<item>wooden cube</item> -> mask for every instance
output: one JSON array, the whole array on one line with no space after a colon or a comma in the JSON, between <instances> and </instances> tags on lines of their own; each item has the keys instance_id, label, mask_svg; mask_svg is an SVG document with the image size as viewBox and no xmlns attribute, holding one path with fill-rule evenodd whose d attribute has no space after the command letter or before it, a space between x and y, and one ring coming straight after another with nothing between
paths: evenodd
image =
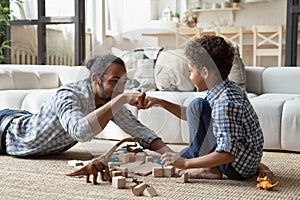
<instances>
[{"instance_id":1,"label":"wooden cube","mask_svg":"<svg viewBox=\"0 0 300 200\"><path fill-rule=\"evenodd\" d=\"M158 194L155 189L151 186L147 187L143 192L143 195L146 196L151 197L158 196Z\"/></svg>"},{"instance_id":2,"label":"wooden cube","mask_svg":"<svg viewBox=\"0 0 300 200\"><path fill-rule=\"evenodd\" d=\"M138 162L139 161L143 163L145 162L146 154L145 152L138 152L136 155L136 161Z\"/></svg>"},{"instance_id":3,"label":"wooden cube","mask_svg":"<svg viewBox=\"0 0 300 200\"><path fill-rule=\"evenodd\" d=\"M126 180L125 177L121 176L114 176L116 177L112 177L112 183L113 187L118 188L116 189L121 189L125 188L126 184Z\"/></svg>"},{"instance_id":4,"label":"wooden cube","mask_svg":"<svg viewBox=\"0 0 300 200\"><path fill-rule=\"evenodd\" d=\"M146 163L149 162L153 162L153 156L146 156L145 159Z\"/></svg>"},{"instance_id":5,"label":"wooden cube","mask_svg":"<svg viewBox=\"0 0 300 200\"><path fill-rule=\"evenodd\" d=\"M118 171L120 171L122 176L124 177L128 177L128 168L126 167L116 167L115 169Z\"/></svg>"},{"instance_id":6,"label":"wooden cube","mask_svg":"<svg viewBox=\"0 0 300 200\"><path fill-rule=\"evenodd\" d=\"M163 177L164 175L164 169L161 167L153 167L152 170L152 175L157 178L158 177Z\"/></svg>"},{"instance_id":7,"label":"wooden cube","mask_svg":"<svg viewBox=\"0 0 300 200\"><path fill-rule=\"evenodd\" d=\"M162 173L164 173L164 177L173 177L174 176L175 168L172 166L168 166L163 168L164 172Z\"/></svg>"},{"instance_id":8,"label":"wooden cube","mask_svg":"<svg viewBox=\"0 0 300 200\"><path fill-rule=\"evenodd\" d=\"M121 176L122 176L122 172L120 171L112 171L112 177Z\"/></svg>"},{"instance_id":9,"label":"wooden cube","mask_svg":"<svg viewBox=\"0 0 300 200\"><path fill-rule=\"evenodd\" d=\"M128 163L129 161L129 154L125 153L124 154L120 154L119 157L119 161L121 161L123 163Z\"/></svg>"}]
</instances>

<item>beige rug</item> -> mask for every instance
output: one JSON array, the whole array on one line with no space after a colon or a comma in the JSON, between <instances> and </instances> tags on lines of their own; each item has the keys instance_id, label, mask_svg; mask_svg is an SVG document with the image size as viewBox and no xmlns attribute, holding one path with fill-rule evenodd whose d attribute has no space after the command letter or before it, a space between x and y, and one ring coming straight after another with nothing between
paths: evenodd
<instances>
[{"instance_id":1,"label":"beige rug","mask_svg":"<svg viewBox=\"0 0 300 200\"><path fill-rule=\"evenodd\" d=\"M129 188L132 178L127 179L127 189L116 189L106 182L100 182L100 185L85 184L85 178L70 178L63 174L71 172L75 169L67 165L67 161L73 159L88 160L92 158L92 154L100 153L94 149L106 149L102 144L96 143L87 147L87 145L78 144L70 150L62 154L40 158L30 158L24 159L7 156L1 156L0 181L0 199L73 199L71 200L82 199L148 199L151 197L135 197ZM300 154L265 152L263 160L274 172L279 183L279 185L270 191L261 190L256 188L256 176L246 181L236 181L224 179L220 180L205 180L205 179L191 180L188 184L176 183L176 178L155 178L150 175L145 177L134 175L133 176L155 188L159 195L153 199L254 199L300 199Z\"/></svg>"}]
</instances>

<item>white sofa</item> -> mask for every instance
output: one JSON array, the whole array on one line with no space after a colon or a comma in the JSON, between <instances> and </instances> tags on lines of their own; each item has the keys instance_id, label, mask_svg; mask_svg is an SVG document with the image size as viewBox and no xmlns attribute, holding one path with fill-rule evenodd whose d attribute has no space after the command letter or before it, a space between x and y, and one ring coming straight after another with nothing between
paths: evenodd
<instances>
[{"instance_id":1,"label":"white sofa","mask_svg":"<svg viewBox=\"0 0 300 200\"><path fill-rule=\"evenodd\" d=\"M300 72L300 67L271 67L267 68L259 67L246 67L247 85L247 91L251 102L258 115L264 134L265 140L264 149L300 151ZM54 94L58 87L66 83L86 78L88 75L88 71L85 67L79 66L74 67L62 66L15 65L0 65L0 109L8 108L15 109L24 109L33 112L37 112L39 108L50 96ZM180 120L161 108L156 107L146 110L140 110L130 107L134 115L142 122L158 133L165 142L187 145L189 139L187 125L185 121ZM189 102L196 97L204 97L206 93L190 92L160 91L149 91L146 95L156 96L162 98L187 106ZM110 123L97 137L102 138L119 139L127 135L112 123Z\"/></svg>"}]
</instances>

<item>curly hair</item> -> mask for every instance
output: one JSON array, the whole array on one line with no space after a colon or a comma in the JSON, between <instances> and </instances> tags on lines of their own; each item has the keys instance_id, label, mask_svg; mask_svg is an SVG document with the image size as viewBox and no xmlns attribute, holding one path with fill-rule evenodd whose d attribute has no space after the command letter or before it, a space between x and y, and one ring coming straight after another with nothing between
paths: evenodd
<instances>
[{"instance_id":1,"label":"curly hair","mask_svg":"<svg viewBox=\"0 0 300 200\"><path fill-rule=\"evenodd\" d=\"M194 39L189 42L185 48L185 54L190 63L198 69L200 69L205 66L210 69L218 69L223 80L225 80L228 76L232 67L233 60L234 56L234 48L231 44L226 42L223 38L218 36L214 36L204 35L203 37Z\"/></svg>"}]
</instances>

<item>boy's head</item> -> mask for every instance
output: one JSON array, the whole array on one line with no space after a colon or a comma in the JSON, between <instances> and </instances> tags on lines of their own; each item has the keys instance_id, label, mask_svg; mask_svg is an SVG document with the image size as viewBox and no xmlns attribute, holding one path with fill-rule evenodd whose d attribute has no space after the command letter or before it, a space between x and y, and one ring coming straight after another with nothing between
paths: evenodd
<instances>
[{"instance_id":1,"label":"boy's head","mask_svg":"<svg viewBox=\"0 0 300 200\"><path fill-rule=\"evenodd\" d=\"M210 70L218 70L222 79L225 80L228 76L232 67L233 60L234 56L234 48L231 44L226 42L222 37L216 36L211 36L205 35L205 36L189 41L185 49L185 54L188 60L193 66L199 70L204 66Z\"/></svg>"}]
</instances>

